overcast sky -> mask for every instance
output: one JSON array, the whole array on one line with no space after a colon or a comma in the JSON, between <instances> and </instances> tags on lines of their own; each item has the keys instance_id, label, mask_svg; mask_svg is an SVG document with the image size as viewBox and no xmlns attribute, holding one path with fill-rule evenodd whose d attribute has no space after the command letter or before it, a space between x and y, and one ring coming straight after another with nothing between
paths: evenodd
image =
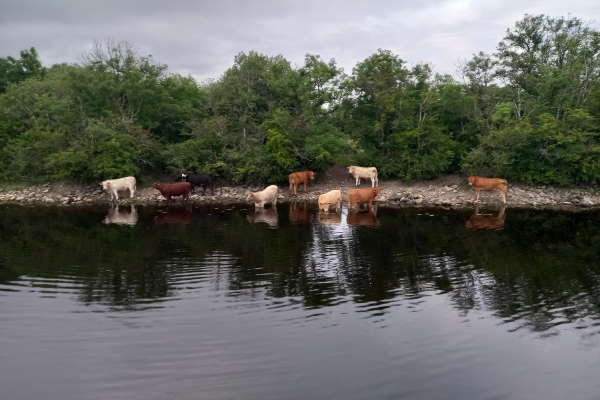
<instances>
[{"instance_id":1,"label":"overcast sky","mask_svg":"<svg viewBox=\"0 0 600 400\"><path fill-rule=\"evenodd\" d=\"M477 51L493 52L506 30L526 13L556 16L577 16L598 30L600 19L600 0L391 0L387 1L321 0L286 1L248 0L147 0L141 1L111 0L0 0L0 57L15 56L24 48L36 47L45 65L61 62L80 62L82 54L89 50L94 42L109 39L129 42L143 55L151 54L155 60L169 66L169 71L192 75L200 81L211 78L216 79L233 63L233 56L242 51L255 50L268 55L281 54L296 66L302 65L305 53L318 54L325 60L333 58L350 74L353 66L375 52L378 48L389 49L409 63L427 62L432 64L436 72L456 74L457 66Z\"/></svg>"}]
</instances>

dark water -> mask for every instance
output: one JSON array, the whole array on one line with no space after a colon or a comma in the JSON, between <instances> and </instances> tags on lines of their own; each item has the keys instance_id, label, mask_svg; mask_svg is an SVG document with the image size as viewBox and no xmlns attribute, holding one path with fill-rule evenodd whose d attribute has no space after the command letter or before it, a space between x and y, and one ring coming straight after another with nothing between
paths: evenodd
<instances>
[{"instance_id":1,"label":"dark water","mask_svg":"<svg viewBox=\"0 0 600 400\"><path fill-rule=\"evenodd\" d=\"M0 206L0 398L7 399L524 399L599 399L600 391L600 213L569 214L512 210L473 217L471 212L378 209L377 215L365 212L323 215L301 205L256 214L247 208L131 209L124 207L107 215L108 209L83 210Z\"/></svg>"}]
</instances>

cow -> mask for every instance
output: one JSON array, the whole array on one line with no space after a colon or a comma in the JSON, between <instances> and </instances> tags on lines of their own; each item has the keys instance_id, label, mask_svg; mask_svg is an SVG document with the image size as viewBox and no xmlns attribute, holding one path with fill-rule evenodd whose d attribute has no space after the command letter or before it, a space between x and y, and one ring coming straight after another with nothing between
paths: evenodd
<instances>
[{"instance_id":1,"label":"cow","mask_svg":"<svg viewBox=\"0 0 600 400\"><path fill-rule=\"evenodd\" d=\"M289 210L289 219L291 223L296 224L308 224L312 223L313 215L311 211L306 202L291 202Z\"/></svg>"},{"instance_id":2,"label":"cow","mask_svg":"<svg viewBox=\"0 0 600 400\"><path fill-rule=\"evenodd\" d=\"M475 202L479 202L480 192L482 190L492 190L500 192L503 198L503 201L506 205L506 198L508 186L507 184L507 180L498 178L488 178L476 176L468 176L468 183L475 190L476 196Z\"/></svg>"},{"instance_id":3,"label":"cow","mask_svg":"<svg viewBox=\"0 0 600 400\"><path fill-rule=\"evenodd\" d=\"M379 226L379 221L376 214L376 210L372 210L362 211L358 210L350 209L347 216L347 224L354 226Z\"/></svg>"},{"instance_id":4,"label":"cow","mask_svg":"<svg viewBox=\"0 0 600 400\"><path fill-rule=\"evenodd\" d=\"M310 180L314 180L316 175L313 171L301 171L297 172L293 172L288 175L289 184L289 189L292 194L297 194L297 186L300 184L304 184L304 191L307 192L307 185Z\"/></svg>"},{"instance_id":5,"label":"cow","mask_svg":"<svg viewBox=\"0 0 600 400\"><path fill-rule=\"evenodd\" d=\"M193 193L196 187L202 187L204 196L207 188L207 187L211 189L211 194L214 195L214 188L215 184L214 179L210 176L206 174L190 174L182 173L180 177L177 180L190 182L192 185L192 191Z\"/></svg>"},{"instance_id":6,"label":"cow","mask_svg":"<svg viewBox=\"0 0 600 400\"><path fill-rule=\"evenodd\" d=\"M348 199L349 204L351 209L356 205L363 203L367 203L370 210L372 207L374 198L382 192L384 188L367 188L363 189L352 189L347 191Z\"/></svg>"},{"instance_id":7,"label":"cow","mask_svg":"<svg viewBox=\"0 0 600 400\"><path fill-rule=\"evenodd\" d=\"M118 203L119 199L119 191L123 191L128 190L130 199L134 197L136 189L136 177L131 176L121 178L102 181L100 184L104 191L108 192L111 196L111 202Z\"/></svg>"},{"instance_id":8,"label":"cow","mask_svg":"<svg viewBox=\"0 0 600 400\"><path fill-rule=\"evenodd\" d=\"M332 190L323 194L318 197L318 203L319 209L325 212L329 212L330 205L335 205L336 209L340 208L342 199L341 190Z\"/></svg>"},{"instance_id":9,"label":"cow","mask_svg":"<svg viewBox=\"0 0 600 400\"><path fill-rule=\"evenodd\" d=\"M128 225L131 226L136 225L138 221L138 216L137 211L135 205L132 205L130 211L123 211L119 209L118 203L115 207L111 207L108 212L103 221L104 224Z\"/></svg>"},{"instance_id":10,"label":"cow","mask_svg":"<svg viewBox=\"0 0 600 400\"><path fill-rule=\"evenodd\" d=\"M348 166L347 168L348 172L352 175L355 180L355 186L359 186L361 178L366 179L371 179L372 188L379 186L377 168L372 167Z\"/></svg>"},{"instance_id":11,"label":"cow","mask_svg":"<svg viewBox=\"0 0 600 400\"><path fill-rule=\"evenodd\" d=\"M175 183L153 183L152 187L159 191L169 202L172 197L178 196L182 196L183 201L186 201L189 197L192 190L192 184L188 182L179 182Z\"/></svg>"},{"instance_id":12,"label":"cow","mask_svg":"<svg viewBox=\"0 0 600 400\"><path fill-rule=\"evenodd\" d=\"M261 191L257 192L251 192L247 194L247 199L253 202L256 208L264 208L265 204L270 203L274 207L276 207L278 196L278 185L271 185Z\"/></svg>"},{"instance_id":13,"label":"cow","mask_svg":"<svg viewBox=\"0 0 600 400\"><path fill-rule=\"evenodd\" d=\"M465 227L469 229L481 229L498 230L503 229L505 222L506 215L505 212L505 207L502 207L496 216L492 215L479 214L478 208L476 208L475 213L465 222Z\"/></svg>"},{"instance_id":14,"label":"cow","mask_svg":"<svg viewBox=\"0 0 600 400\"><path fill-rule=\"evenodd\" d=\"M247 214L247 220L251 223L265 223L271 228L278 228L278 214L275 208L264 209L266 208L256 208L253 214Z\"/></svg>"}]
</instances>

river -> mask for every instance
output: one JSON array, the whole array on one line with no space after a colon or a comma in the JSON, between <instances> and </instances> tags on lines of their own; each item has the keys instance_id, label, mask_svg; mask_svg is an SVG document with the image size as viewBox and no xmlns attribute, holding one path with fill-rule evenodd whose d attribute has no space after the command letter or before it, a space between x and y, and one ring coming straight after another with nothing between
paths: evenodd
<instances>
[{"instance_id":1,"label":"river","mask_svg":"<svg viewBox=\"0 0 600 400\"><path fill-rule=\"evenodd\" d=\"M283 205L257 213L245 206L161 207L80 208L0 206L0 386L3 399L145 399L595 399L600 395L600 212L570 213L509 209L448 211L439 209L383 208L374 211L320 214L312 204Z\"/></svg>"}]
</instances>

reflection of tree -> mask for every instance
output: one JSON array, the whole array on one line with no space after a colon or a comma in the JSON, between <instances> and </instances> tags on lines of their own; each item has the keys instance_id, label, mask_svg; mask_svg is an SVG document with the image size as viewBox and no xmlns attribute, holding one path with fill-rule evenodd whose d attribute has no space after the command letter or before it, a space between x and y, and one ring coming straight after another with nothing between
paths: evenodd
<instances>
[{"instance_id":1,"label":"reflection of tree","mask_svg":"<svg viewBox=\"0 0 600 400\"><path fill-rule=\"evenodd\" d=\"M476 308L489 310L516 329L522 326L538 331L548 330L557 324L600 318L600 247L599 214L570 215L512 210L502 231L465 229L466 214L439 211L429 214L412 210L379 209L377 227L317 223L316 209L294 208L306 221L306 213L316 213L308 218L313 224L290 223L280 216L291 215L285 206L280 207L279 229L270 229L266 224L250 224L245 211L219 212L207 209L179 210L139 210L139 223L134 226L103 225L104 212L93 210L69 210L57 208L27 208L3 206L0 211L0 282L14 280L19 276L77 280L79 299L84 302L126 306L176 295L194 277L212 282L215 290L226 290L228 295L302 299L304 306L312 308L326 307L351 300L379 315L389 311L394 302L421 302L428 293L444 293L462 314ZM156 215L179 216L178 212L184 213L186 223L157 224ZM347 222L346 213L339 221Z\"/></svg>"}]
</instances>

